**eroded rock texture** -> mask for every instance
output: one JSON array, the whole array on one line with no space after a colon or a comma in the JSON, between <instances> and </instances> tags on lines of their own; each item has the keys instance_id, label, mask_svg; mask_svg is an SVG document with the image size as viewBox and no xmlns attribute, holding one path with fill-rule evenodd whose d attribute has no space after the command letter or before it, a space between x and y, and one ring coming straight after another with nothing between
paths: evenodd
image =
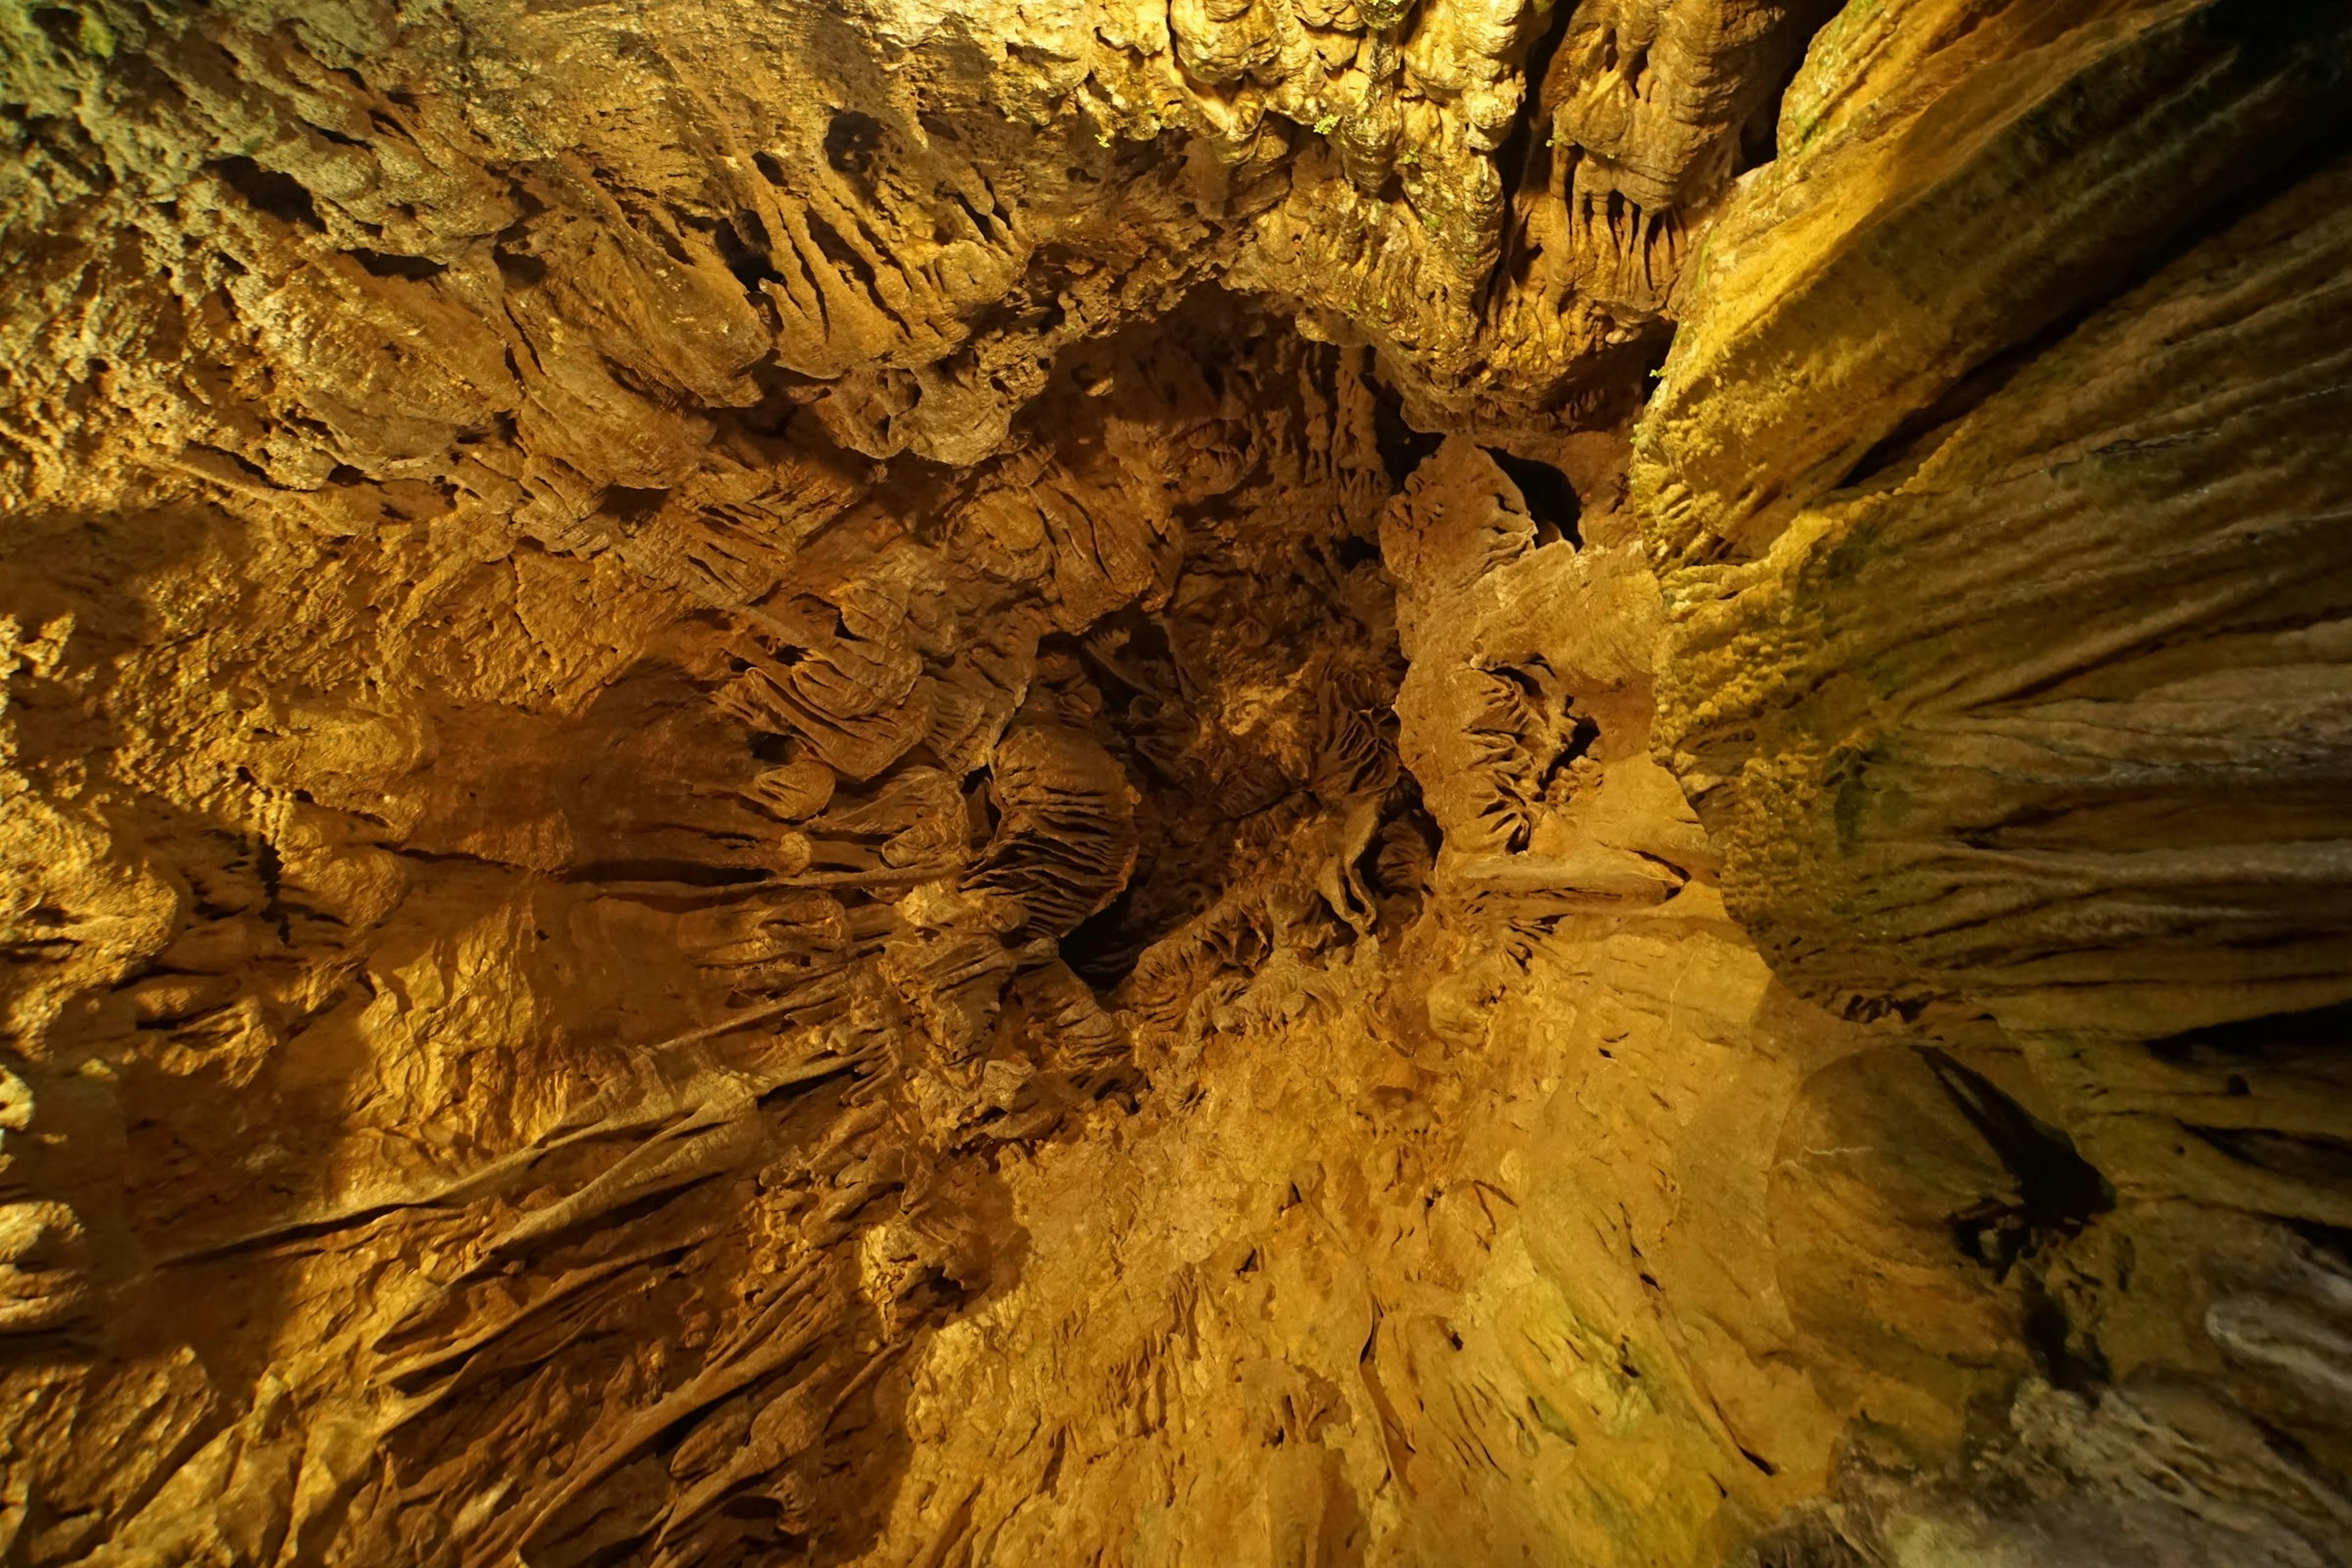
<instances>
[{"instance_id":1,"label":"eroded rock texture","mask_svg":"<svg viewBox=\"0 0 2352 1568\"><path fill-rule=\"evenodd\" d=\"M2352 1408L2298 1382L2331 1363L2347 1284L2340 1244L2347 931L2340 879L2344 682L2335 645L2347 604L2335 528L2347 489L2344 420L2347 16L2192 4L2143 8L1955 5L1919 18L1848 14L1823 35L1783 110L1780 160L1751 179L1709 238L1709 274L1641 431L1634 485L1674 622L1659 741L1724 857L1726 892L1781 975L1847 1015L1994 1021L2026 1056L2048 1124L2104 1185L2064 1201L2049 1165L2040 1203L2072 1208L2065 1245L2021 1255L2053 1288L2072 1358L2097 1349L2086 1405L2021 1399L2004 1468L2024 1491L2014 1518L1951 1494L1902 1505L1963 1552L2096 1561L2333 1562L2347 1540L2344 1505L2300 1461L2340 1464ZM1871 1553L1903 1559L1902 1529L1879 1520ZM1983 270L1952 267L1955 248L1986 256Z\"/></svg>"},{"instance_id":2,"label":"eroded rock texture","mask_svg":"<svg viewBox=\"0 0 2352 1568\"><path fill-rule=\"evenodd\" d=\"M2167 0L986 3L173 6L99 0L0 9L0 1561L14 1564L1583 1564L2335 1563L2352 1558L2352 1305L2342 668L2352 23L2337 6Z\"/></svg>"}]
</instances>

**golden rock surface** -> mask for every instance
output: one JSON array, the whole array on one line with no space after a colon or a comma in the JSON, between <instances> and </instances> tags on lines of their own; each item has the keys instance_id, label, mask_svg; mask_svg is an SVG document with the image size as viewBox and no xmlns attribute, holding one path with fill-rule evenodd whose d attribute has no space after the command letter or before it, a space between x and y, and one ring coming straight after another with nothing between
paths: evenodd
<instances>
[{"instance_id":1,"label":"golden rock surface","mask_svg":"<svg viewBox=\"0 0 2352 1568\"><path fill-rule=\"evenodd\" d=\"M695 1565L1758 1568L2318 1568L2352 1552L2352 13L2296 0L58 0L0 16L0 1563L10 1568L691 1568Z\"/></svg>"}]
</instances>

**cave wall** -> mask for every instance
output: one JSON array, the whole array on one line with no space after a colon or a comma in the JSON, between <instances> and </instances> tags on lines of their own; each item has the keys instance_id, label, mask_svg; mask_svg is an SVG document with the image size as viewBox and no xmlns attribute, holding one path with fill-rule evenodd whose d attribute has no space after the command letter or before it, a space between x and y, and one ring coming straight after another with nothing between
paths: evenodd
<instances>
[{"instance_id":1,"label":"cave wall","mask_svg":"<svg viewBox=\"0 0 2352 1568\"><path fill-rule=\"evenodd\" d=\"M2338 789L2345 23L2335 7L2199 3L1369 5L134 6L0 10L0 240L14 294L0 336L0 1560L34 1564L950 1563L2328 1563L2346 1550L2344 963Z\"/></svg>"},{"instance_id":2,"label":"cave wall","mask_svg":"<svg viewBox=\"0 0 2352 1568\"><path fill-rule=\"evenodd\" d=\"M1996 1026L2031 1068L2029 1105L2080 1165L2074 1201L2059 1166L2024 1182L2025 1229L2075 1212L2019 1257L2052 1304L2082 1403L2014 1412L2017 1451L1985 1462L2010 1496L1854 1502L1855 1531L1891 1556L1906 1531L1943 1530L1953 1552L2049 1560L2285 1561L2341 1552L2342 1505L2323 1479L2344 1457L2346 1407L2313 1385L2343 1330L2345 907L2339 889L2343 590L2333 521L2342 512L2346 17L2331 8L1958 6L1845 16L1823 32L1783 106L1779 158L1746 181L1708 237L1705 273L1637 437L1632 482L1671 622L1656 739L1721 854L1727 902L1793 987L1843 1015ZM2285 1535L2247 1525L2270 1508Z\"/></svg>"}]
</instances>

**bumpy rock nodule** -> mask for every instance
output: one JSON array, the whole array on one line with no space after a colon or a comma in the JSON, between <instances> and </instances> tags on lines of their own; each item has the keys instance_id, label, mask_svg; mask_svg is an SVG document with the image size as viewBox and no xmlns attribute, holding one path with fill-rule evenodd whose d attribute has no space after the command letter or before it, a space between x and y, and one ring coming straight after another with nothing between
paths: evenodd
<instances>
[{"instance_id":1,"label":"bumpy rock nodule","mask_svg":"<svg viewBox=\"0 0 2352 1568\"><path fill-rule=\"evenodd\" d=\"M0 1559L30 1564L958 1563L2326 1563L2352 1551L2352 1109L2343 547L2352 36L2333 8L2204 0L1101 5L168 7L100 0L0 12L0 233L11 301L0 335Z\"/></svg>"}]
</instances>

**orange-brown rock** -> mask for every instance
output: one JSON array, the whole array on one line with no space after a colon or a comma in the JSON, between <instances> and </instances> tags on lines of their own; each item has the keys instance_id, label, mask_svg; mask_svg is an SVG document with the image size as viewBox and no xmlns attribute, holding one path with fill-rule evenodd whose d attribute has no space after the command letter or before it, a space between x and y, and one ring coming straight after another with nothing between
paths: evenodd
<instances>
[{"instance_id":1,"label":"orange-brown rock","mask_svg":"<svg viewBox=\"0 0 2352 1568\"><path fill-rule=\"evenodd\" d=\"M0 13L0 1563L139 1568L1064 1564L2329 1564L2352 1552L2352 1102L2342 744L2351 26L2337 6L2231 0L1246 0L278 6L78 0Z\"/></svg>"}]
</instances>

